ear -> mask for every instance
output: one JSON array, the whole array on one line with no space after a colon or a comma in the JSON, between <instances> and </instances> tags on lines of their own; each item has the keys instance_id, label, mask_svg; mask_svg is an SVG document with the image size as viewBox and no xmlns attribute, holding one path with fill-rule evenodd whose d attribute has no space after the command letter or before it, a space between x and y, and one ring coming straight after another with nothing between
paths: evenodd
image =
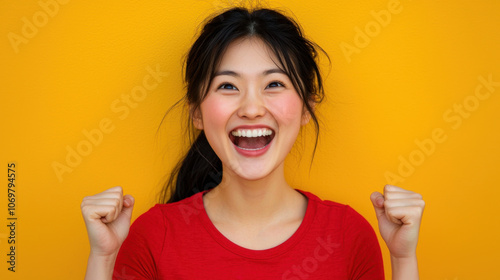
<instances>
[{"instance_id":1,"label":"ear","mask_svg":"<svg viewBox=\"0 0 500 280\"><path fill-rule=\"evenodd\" d=\"M191 113L193 124L196 129L203 130L203 123L201 111L199 107L195 109L192 106L191 108Z\"/></svg>"},{"instance_id":2,"label":"ear","mask_svg":"<svg viewBox=\"0 0 500 280\"><path fill-rule=\"evenodd\" d=\"M311 114L304 105L302 116L301 125L307 125L311 118ZM315 110L315 103L311 102L310 101L310 105L313 111Z\"/></svg>"},{"instance_id":3,"label":"ear","mask_svg":"<svg viewBox=\"0 0 500 280\"><path fill-rule=\"evenodd\" d=\"M309 120L311 119L311 115L307 109L305 109L302 115L301 125L303 126L307 124L308 124Z\"/></svg>"}]
</instances>

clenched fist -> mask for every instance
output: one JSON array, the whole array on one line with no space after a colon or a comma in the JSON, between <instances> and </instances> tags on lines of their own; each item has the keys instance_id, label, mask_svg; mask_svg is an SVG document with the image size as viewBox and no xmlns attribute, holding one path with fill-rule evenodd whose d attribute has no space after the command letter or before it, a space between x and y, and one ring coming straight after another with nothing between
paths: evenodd
<instances>
[{"instance_id":1,"label":"clenched fist","mask_svg":"<svg viewBox=\"0 0 500 280\"><path fill-rule=\"evenodd\" d=\"M415 256L419 233L420 226L425 204L420 194L391 185L385 185L384 190L384 194L377 192L372 193L370 197L374 207L378 221L380 233L390 251L391 257L398 258L410 258Z\"/></svg>"},{"instance_id":2,"label":"clenched fist","mask_svg":"<svg viewBox=\"0 0 500 280\"><path fill-rule=\"evenodd\" d=\"M92 196L85 197L81 204L81 210L86 226L92 254L96 256L110 256L118 253L120 247L127 236L129 231L134 202L134 198L129 195L123 196L123 191L121 187L114 187Z\"/></svg>"}]
</instances>

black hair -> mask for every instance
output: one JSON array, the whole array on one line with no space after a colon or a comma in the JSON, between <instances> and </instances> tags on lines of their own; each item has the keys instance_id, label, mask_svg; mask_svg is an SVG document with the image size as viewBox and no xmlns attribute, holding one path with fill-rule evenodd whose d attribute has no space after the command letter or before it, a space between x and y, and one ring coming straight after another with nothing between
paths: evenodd
<instances>
[{"instance_id":1,"label":"black hair","mask_svg":"<svg viewBox=\"0 0 500 280\"><path fill-rule=\"evenodd\" d=\"M293 19L276 10L264 8L250 9L242 7L234 7L208 19L204 25L200 34L187 54L184 66L185 73L186 93L174 106L183 101L189 106L189 113L188 126L191 133L189 138L192 145L183 158L179 161L170 174L160 193L159 203L171 203L179 201L201 191L210 189L218 185L222 178L222 163L209 144L203 131L195 130L192 123L192 115L199 107L207 93L218 66L225 51L231 42L241 38L256 37L262 40L276 56L282 69L288 75L313 121L316 132L316 138L313 155L317 147L319 132L319 123L313 108L324 99L324 91L322 79L317 62L319 49L328 57L321 47L305 38L299 24Z\"/></svg>"}]
</instances>

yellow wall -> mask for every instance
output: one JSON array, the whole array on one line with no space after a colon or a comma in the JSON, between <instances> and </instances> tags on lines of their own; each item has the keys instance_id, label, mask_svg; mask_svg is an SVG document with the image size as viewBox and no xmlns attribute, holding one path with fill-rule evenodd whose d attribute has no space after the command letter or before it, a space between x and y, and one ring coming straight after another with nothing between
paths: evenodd
<instances>
[{"instance_id":1,"label":"yellow wall","mask_svg":"<svg viewBox=\"0 0 500 280\"><path fill-rule=\"evenodd\" d=\"M312 169L309 173L310 137L302 138L305 148L295 149L289 163L302 154L302 164L290 163L287 174L294 186L311 191L324 198L352 205L376 227L376 220L369 198L370 193L390 183L422 193L427 203L418 251L422 279L500 279L499 205L500 155L500 30L500 1L395 1L391 0L359 1L296 0L292 1L269 1L272 7L287 7L293 12L310 37L330 54L333 64L326 83L327 101L319 108L323 123L320 143ZM191 43L198 22L230 1L25 1L5 0L0 2L1 135L0 246L0 279L77 279L83 277L89 247L79 204L83 197L119 184L136 197L135 218L152 206L161 180L175 162L182 142L179 110L173 113L156 136L156 130L165 110L182 95L181 58ZM16 273L8 272L7 165L11 161L16 163ZM150 80L150 71L157 68L166 76ZM383 247L388 277L390 273L388 250ZM60 176L54 170L54 164L68 167ZM376 21L377 14L392 15L381 24ZM489 79L498 83L486 88L481 81ZM78 150L84 155L78 160L69 150ZM141 92L145 78L150 88ZM93 144L85 134L93 134Z\"/></svg>"}]
</instances>

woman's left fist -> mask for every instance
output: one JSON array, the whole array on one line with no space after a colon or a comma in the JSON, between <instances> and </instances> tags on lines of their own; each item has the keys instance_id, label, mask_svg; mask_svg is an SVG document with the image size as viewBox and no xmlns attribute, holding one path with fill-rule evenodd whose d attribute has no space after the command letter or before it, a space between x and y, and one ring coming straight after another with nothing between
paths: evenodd
<instances>
[{"instance_id":1,"label":"woman's left fist","mask_svg":"<svg viewBox=\"0 0 500 280\"><path fill-rule=\"evenodd\" d=\"M370 197L375 210L378 221L380 233L386 244L390 252L392 257L399 258L404 258L416 256L416 250L418 239L420 226L425 204L420 194L391 185L385 185L383 195L378 192L373 192Z\"/></svg>"}]
</instances>

